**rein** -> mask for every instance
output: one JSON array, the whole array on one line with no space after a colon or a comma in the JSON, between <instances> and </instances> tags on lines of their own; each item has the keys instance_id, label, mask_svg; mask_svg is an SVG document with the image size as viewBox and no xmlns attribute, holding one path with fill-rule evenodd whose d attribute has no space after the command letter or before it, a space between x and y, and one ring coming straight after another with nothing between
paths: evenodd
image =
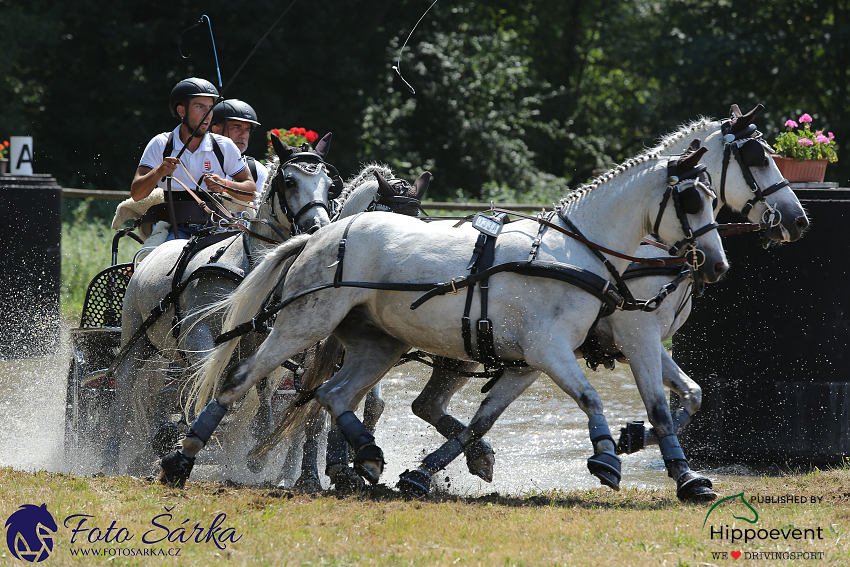
<instances>
[{"instance_id":1,"label":"rein","mask_svg":"<svg viewBox=\"0 0 850 567\"><path fill-rule=\"evenodd\" d=\"M277 245L283 242L268 238L253 231L243 224L246 220L250 222L251 219L238 219L232 216L230 212L216 201L212 201L217 210L213 211L207 206L207 202L199 197L189 187L184 187L185 189L201 208L210 215L211 221L215 215L220 218L217 224L220 228L229 227L235 227L252 236L264 242Z\"/></svg>"},{"instance_id":2,"label":"rein","mask_svg":"<svg viewBox=\"0 0 850 567\"><path fill-rule=\"evenodd\" d=\"M600 245L596 244L582 236L551 222L540 216L534 216L519 212L500 208L491 208L492 212L503 213L535 221L542 225L562 233L584 244L589 247L610 255L633 262L655 266L664 266L682 264L686 263L688 259L682 258L661 259L657 258L639 258L620 253Z\"/></svg>"}]
</instances>

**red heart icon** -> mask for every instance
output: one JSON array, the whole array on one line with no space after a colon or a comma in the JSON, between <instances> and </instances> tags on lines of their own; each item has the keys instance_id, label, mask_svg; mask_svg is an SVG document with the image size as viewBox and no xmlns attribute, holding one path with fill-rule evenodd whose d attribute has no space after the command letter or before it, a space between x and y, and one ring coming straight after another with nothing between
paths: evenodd
<instances>
[{"instance_id":1,"label":"red heart icon","mask_svg":"<svg viewBox=\"0 0 850 567\"><path fill-rule=\"evenodd\" d=\"M733 551L730 553L733 558L737 560L741 555L741 552L739 551Z\"/></svg>"}]
</instances>

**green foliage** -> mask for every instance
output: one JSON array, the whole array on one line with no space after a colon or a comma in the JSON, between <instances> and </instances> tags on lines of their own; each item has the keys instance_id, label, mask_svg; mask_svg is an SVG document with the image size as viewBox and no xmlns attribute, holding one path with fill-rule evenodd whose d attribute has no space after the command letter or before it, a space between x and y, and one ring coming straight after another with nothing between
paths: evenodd
<instances>
[{"instance_id":1,"label":"green foliage","mask_svg":"<svg viewBox=\"0 0 850 567\"><path fill-rule=\"evenodd\" d=\"M305 124L320 134L335 133L330 159L347 178L365 161L386 162L411 179L425 168L436 174L429 196L550 202L572 186L653 144L658 137L701 115L725 117L732 102L747 110L761 101L768 108L757 124L772 139L783 115L807 110L841 141L850 136L850 10L842 3L740 0L481 0L457 4L437 3L415 30L401 57L401 71L417 92L412 95L391 69L406 38L429 4L407 0L334 0L320 3L296 3L259 46L225 95L250 102L264 126ZM227 83L284 7L271 0L260 0L240 9L223 0L209 0L202 10L186 0L110 3L67 0L58 11L54 2L0 0L4 56L0 61L0 141L17 134L34 136L36 172L52 173L66 187L127 188L145 144L154 134L172 129L176 123L165 108L169 91L179 78L198 75L218 83L208 30L202 25L184 33L179 51L176 39L205 13L212 19L223 82ZM261 158L266 150L263 135L254 135L248 153ZM841 180L850 175L850 163L839 162L827 175Z\"/></svg>"},{"instance_id":2,"label":"green foliage","mask_svg":"<svg viewBox=\"0 0 850 567\"><path fill-rule=\"evenodd\" d=\"M430 31L426 37L405 51L401 67L406 78L418 92L413 96L390 69L384 75L385 91L376 94L364 111L361 140L366 158L386 162L404 177L414 178L425 168L434 174L429 195L437 200L459 193L478 200L505 197L535 200L553 199L567 190L565 181L540 170L534 163L535 153L529 149L526 139L546 127L538 121L539 108L545 100L557 95L547 82L535 78L525 46L517 31L503 28L491 20L480 18L473 5L451 9L453 27L444 31ZM398 53L398 42L393 41L389 52Z\"/></svg>"},{"instance_id":3,"label":"green foliage","mask_svg":"<svg viewBox=\"0 0 850 567\"><path fill-rule=\"evenodd\" d=\"M79 322L88 285L97 273L109 266L111 262L111 247L114 233L109 226L109 222L103 219L91 220L90 215L91 199L87 200L77 200L77 207L66 213L62 228L61 259L62 281L60 295L61 312L64 318L75 324ZM139 246L125 237L119 247L118 263L130 262Z\"/></svg>"}]
</instances>

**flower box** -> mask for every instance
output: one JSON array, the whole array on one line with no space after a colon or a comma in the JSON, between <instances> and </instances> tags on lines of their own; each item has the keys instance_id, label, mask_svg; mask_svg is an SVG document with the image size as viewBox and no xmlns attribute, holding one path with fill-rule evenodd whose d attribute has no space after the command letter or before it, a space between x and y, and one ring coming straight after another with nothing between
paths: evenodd
<instances>
[{"instance_id":1,"label":"flower box","mask_svg":"<svg viewBox=\"0 0 850 567\"><path fill-rule=\"evenodd\" d=\"M828 161L828 159L806 160L801 162L794 159L774 155L773 158L782 175L790 182L823 182Z\"/></svg>"}]
</instances>

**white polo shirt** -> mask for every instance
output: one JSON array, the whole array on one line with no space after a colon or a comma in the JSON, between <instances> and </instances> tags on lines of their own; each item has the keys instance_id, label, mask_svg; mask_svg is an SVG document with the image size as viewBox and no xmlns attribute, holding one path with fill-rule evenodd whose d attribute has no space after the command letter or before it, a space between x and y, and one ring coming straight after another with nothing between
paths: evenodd
<instances>
[{"instance_id":1,"label":"white polo shirt","mask_svg":"<svg viewBox=\"0 0 850 567\"><path fill-rule=\"evenodd\" d=\"M192 177L189 177L183 167L179 165L172 176L193 190L203 174L214 173L222 177L231 179L247 167L238 148L231 139L209 132L204 136L198 149L193 153L187 148L180 159ZM159 134L150 140L138 165L155 169L163 160L163 156L168 138L168 132ZM176 157L184 146L179 137L180 125L173 132L173 149L170 156ZM213 149L213 143L217 143L224 157L224 167L222 168ZM184 191L183 186L179 183L172 181L172 191ZM157 186L166 189L166 182L160 178L157 182Z\"/></svg>"}]
</instances>

